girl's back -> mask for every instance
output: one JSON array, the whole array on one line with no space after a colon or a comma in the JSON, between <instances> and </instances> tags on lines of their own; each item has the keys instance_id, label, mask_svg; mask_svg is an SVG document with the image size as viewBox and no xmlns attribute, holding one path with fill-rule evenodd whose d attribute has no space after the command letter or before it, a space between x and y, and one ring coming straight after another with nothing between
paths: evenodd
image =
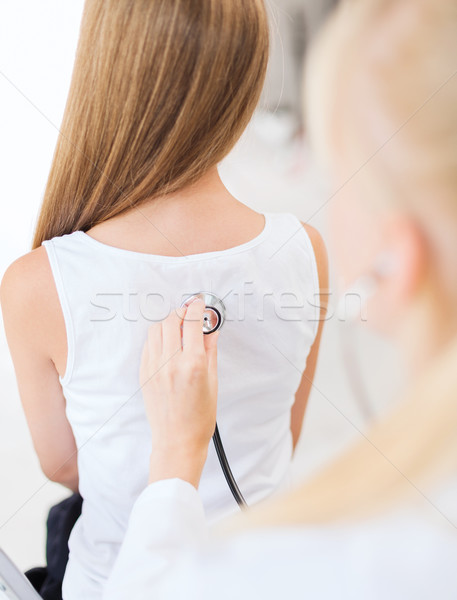
<instances>
[{"instance_id":1,"label":"girl's back","mask_svg":"<svg viewBox=\"0 0 457 600\"><path fill-rule=\"evenodd\" d=\"M222 298L228 313L219 339L219 426L231 467L248 504L255 504L285 484L292 453L291 411L311 347L315 339L319 320L319 288L317 268L311 241L305 229L292 214L258 214L235 202L220 202L227 221L235 214L245 214L253 232L260 221L264 222L259 233L244 243L220 250L170 256L112 246L81 230L44 241L63 313L68 346L65 372L59 377L66 400L66 410L78 447L79 489L84 499L83 512L70 537L70 558L64 584L65 598L97 598L115 560L134 501L147 483L150 432L145 415L138 375L141 353L150 323L164 318L193 292L209 291ZM221 472L215 452L211 447L200 488L208 518L214 520L238 510ZM135 229L132 221L143 218L134 214L99 228L97 237L113 239L113 227ZM237 238L237 232L216 216L212 233ZM194 229L191 219L180 240L185 250L189 238L198 247L208 243L188 233ZM206 214L203 206L194 205L196 214ZM155 245L137 242L136 248ZM154 228L151 238L161 237Z\"/></svg>"}]
</instances>

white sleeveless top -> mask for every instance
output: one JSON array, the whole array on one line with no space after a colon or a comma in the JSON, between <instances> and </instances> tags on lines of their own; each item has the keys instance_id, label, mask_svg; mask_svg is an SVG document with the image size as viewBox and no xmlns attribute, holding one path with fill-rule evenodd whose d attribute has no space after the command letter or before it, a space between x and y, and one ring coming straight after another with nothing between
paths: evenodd
<instances>
[{"instance_id":1,"label":"white sleeveless top","mask_svg":"<svg viewBox=\"0 0 457 600\"><path fill-rule=\"evenodd\" d=\"M147 485L151 437L139 384L139 369L142 350L150 323L164 318L188 296L201 291L211 292L223 300L227 313L218 346L219 397L218 402L218 424L230 465L241 490L251 506L285 485L292 453L292 441L290 429L291 408L318 328L319 310L319 286L317 268L312 246L305 229L294 215L267 213L263 232L247 243L222 251L175 257L153 255L108 246L80 230L44 241L64 316L68 343L68 356L65 374L60 379L66 401L66 412L77 442L80 492L84 499L82 515L74 527L69 541L70 555L64 582L64 600L99 600L122 541L134 502ZM200 491L207 517L211 522L238 510L221 470L212 444L201 481Z\"/></svg>"}]
</instances>

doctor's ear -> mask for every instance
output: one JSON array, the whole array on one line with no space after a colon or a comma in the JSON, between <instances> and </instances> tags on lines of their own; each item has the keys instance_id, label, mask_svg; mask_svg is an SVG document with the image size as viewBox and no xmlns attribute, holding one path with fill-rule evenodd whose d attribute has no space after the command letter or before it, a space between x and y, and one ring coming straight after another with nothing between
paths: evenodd
<instances>
[{"instance_id":1,"label":"doctor's ear","mask_svg":"<svg viewBox=\"0 0 457 600\"><path fill-rule=\"evenodd\" d=\"M386 244L388 251L382 252L377 258L374 269L379 285L380 298L389 317L393 318L411 303L421 288L427 268L427 252L426 243L420 228L414 220L406 217L401 217L390 222L386 232Z\"/></svg>"}]
</instances>

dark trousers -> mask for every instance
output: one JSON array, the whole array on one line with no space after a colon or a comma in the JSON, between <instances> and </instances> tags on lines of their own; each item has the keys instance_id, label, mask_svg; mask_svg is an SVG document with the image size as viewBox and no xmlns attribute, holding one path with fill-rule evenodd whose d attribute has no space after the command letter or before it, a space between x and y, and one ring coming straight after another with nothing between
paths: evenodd
<instances>
[{"instance_id":1,"label":"dark trousers","mask_svg":"<svg viewBox=\"0 0 457 600\"><path fill-rule=\"evenodd\" d=\"M68 539L73 527L81 513L82 503L82 498L79 494L75 494L52 507L48 515L47 524L46 558L47 566L34 568L26 572L25 574L35 589L44 600L62 600L62 582L68 560Z\"/></svg>"}]
</instances>

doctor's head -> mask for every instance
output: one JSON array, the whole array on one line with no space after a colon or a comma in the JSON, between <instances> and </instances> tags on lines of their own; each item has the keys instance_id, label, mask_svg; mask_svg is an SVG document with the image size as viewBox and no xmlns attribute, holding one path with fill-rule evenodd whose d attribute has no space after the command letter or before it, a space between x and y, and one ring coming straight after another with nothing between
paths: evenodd
<instances>
[{"instance_id":1,"label":"doctor's head","mask_svg":"<svg viewBox=\"0 0 457 600\"><path fill-rule=\"evenodd\" d=\"M246 127L258 102L264 82L269 52L269 27L263 0L86 0L84 10L70 91L33 245L37 248L43 239L89 228L145 201L177 191L196 181L228 154Z\"/></svg>"},{"instance_id":2,"label":"doctor's head","mask_svg":"<svg viewBox=\"0 0 457 600\"><path fill-rule=\"evenodd\" d=\"M329 204L333 255L346 288L362 277L370 276L375 283L375 292L368 304L368 322L402 341L409 340L409 346L432 352L457 332L457 167L457 6L454 0L349 0L343 2L329 23L310 59L307 79L309 123L314 144L331 177L335 196ZM416 355L411 359L419 361L427 357Z\"/></svg>"}]
</instances>

